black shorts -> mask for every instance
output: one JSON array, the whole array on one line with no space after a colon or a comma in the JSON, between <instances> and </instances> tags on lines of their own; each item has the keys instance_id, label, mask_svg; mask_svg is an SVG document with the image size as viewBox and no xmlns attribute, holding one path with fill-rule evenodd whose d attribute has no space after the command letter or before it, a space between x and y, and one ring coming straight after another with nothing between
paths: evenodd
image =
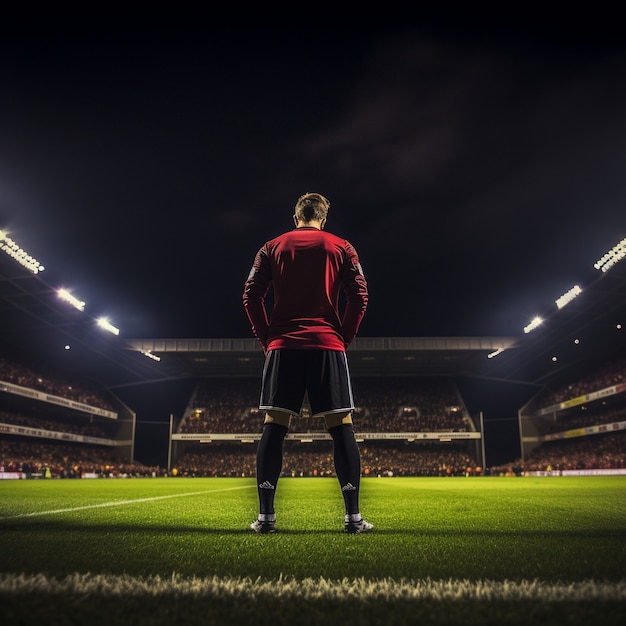
<instances>
[{"instance_id":1,"label":"black shorts","mask_svg":"<svg viewBox=\"0 0 626 626\"><path fill-rule=\"evenodd\" d=\"M268 352L264 363L261 396L259 407L262 410L282 410L296 415L300 414L306 393L310 403L312 416L320 416L326 414L354 410L354 403L346 353L338 351L308 349L279 349Z\"/></svg>"}]
</instances>

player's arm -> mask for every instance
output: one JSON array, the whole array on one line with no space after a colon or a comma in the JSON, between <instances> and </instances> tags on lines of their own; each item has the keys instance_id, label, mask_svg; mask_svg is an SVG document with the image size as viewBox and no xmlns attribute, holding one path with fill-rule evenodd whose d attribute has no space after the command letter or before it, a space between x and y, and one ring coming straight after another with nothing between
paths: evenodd
<instances>
[{"instance_id":1,"label":"player's arm","mask_svg":"<svg viewBox=\"0 0 626 626\"><path fill-rule=\"evenodd\" d=\"M346 305L342 321L342 326L344 341L346 347L351 343L357 333L367 308L369 295L367 283L356 251L349 243L346 250L347 254L342 267L342 284L346 297Z\"/></svg>"},{"instance_id":2,"label":"player's arm","mask_svg":"<svg viewBox=\"0 0 626 626\"><path fill-rule=\"evenodd\" d=\"M265 306L265 299L271 283L271 271L268 257L265 249L263 246L256 255L251 269L248 278L245 283L242 299L244 308L251 325L252 331L254 335L260 342L264 350L267 348L267 340L269 328L269 323L267 313Z\"/></svg>"}]
</instances>

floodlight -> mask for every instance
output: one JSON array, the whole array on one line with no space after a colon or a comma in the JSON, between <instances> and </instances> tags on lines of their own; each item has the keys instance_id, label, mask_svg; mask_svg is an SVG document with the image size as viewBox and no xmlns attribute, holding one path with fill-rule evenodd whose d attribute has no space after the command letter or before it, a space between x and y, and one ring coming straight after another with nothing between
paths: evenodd
<instances>
[{"instance_id":1,"label":"floodlight","mask_svg":"<svg viewBox=\"0 0 626 626\"><path fill-rule=\"evenodd\" d=\"M619 243L606 253L594 264L594 268L605 272L607 271L626 256L626 237L619 242Z\"/></svg>"},{"instance_id":2,"label":"floodlight","mask_svg":"<svg viewBox=\"0 0 626 626\"><path fill-rule=\"evenodd\" d=\"M112 325L107 319L102 317L97 320L97 324L102 328L113 334L118 335L119 335L119 329Z\"/></svg>"},{"instance_id":3,"label":"floodlight","mask_svg":"<svg viewBox=\"0 0 626 626\"><path fill-rule=\"evenodd\" d=\"M9 237L7 232L3 230L0 230L0 249L13 258L21 265L33 273L37 274L45 269L36 259L27 253L16 243Z\"/></svg>"},{"instance_id":4,"label":"floodlight","mask_svg":"<svg viewBox=\"0 0 626 626\"><path fill-rule=\"evenodd\" d=\"M528 324L528 325L524 327L524 333L528 333L530 332L539 326L543 323L543 319L541 317L537 316Z\"/></svg>"},{"instance_id":5,"label":"floodlight","mask_svg":"<svg viewBox=\"0 0 626 626\"><path fill-rule=\"evenodd\" d=\"M84 312L85 306L85 302L80 300L73 296L70 292L63 288L60 288L57 293L60 298L65 301L69 303L77 309Z\"/></svg>"},{"instance_id":6,"label":"floodlight","mask_svg":"<svg viewBox=\"0 0 626 626\"><path fill-rule=\"evenodd\" d=\"M582 293L582 289L577 285L576 285L559 297L555 302L558 309L562 309L581 293Z\"/></svg>"}]
</instances>

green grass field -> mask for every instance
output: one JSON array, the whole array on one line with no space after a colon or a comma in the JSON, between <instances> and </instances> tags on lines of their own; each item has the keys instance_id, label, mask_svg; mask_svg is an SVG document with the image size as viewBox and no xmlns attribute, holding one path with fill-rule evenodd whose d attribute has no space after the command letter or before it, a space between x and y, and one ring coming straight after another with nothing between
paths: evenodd
<instances>
[{"instance_id":1,"label":"green grass field","mask_svg":"<svg viewBox=\"0 0 626 626\"><path fill-rule=\"evenodd\" d=\"M277 493L277 533L257 536L247 528L258 512L255 482L250 479L133 479L0 481L0 617L5 624L283 624L317 624L342 620L360 624L580 624L598 621L605 626L624 622L626 612L626 476L572 478L369 478L362 481L362 514L376 526L372 534L344 535L342 500L335 478L282 478Z\"/></svg>"}]
</instances>

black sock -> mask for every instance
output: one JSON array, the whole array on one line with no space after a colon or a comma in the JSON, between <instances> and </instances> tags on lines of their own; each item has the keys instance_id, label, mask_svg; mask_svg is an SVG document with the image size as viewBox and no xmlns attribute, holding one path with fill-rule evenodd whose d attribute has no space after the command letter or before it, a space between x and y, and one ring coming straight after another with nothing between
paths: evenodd
<instances>
[{"instance_id":1,"label":"black sock","mask_svg":"<svg viewBox=\"0 0 626 626\"><path fill-rule=\"evenodd\" d=\"M359 514L359 497L361 465L359 448L355 438L352 424L343 424L329 429L330 434L333 440L335 470L341 487L347 514Z\"/></svg>"},{"instance_id":2,"label":"black sock","mask_svg":"<svg viewBox=\"0 0 626 626\"><path fill-rule=\"evenodd\" d=\"M262 436L257 451L257 484L261 514L274 514L274 499L277 483L282 469L283 455L283 442L289 428L273 423L266 423L264 427Z\"/></svg>"}]
</instances>

